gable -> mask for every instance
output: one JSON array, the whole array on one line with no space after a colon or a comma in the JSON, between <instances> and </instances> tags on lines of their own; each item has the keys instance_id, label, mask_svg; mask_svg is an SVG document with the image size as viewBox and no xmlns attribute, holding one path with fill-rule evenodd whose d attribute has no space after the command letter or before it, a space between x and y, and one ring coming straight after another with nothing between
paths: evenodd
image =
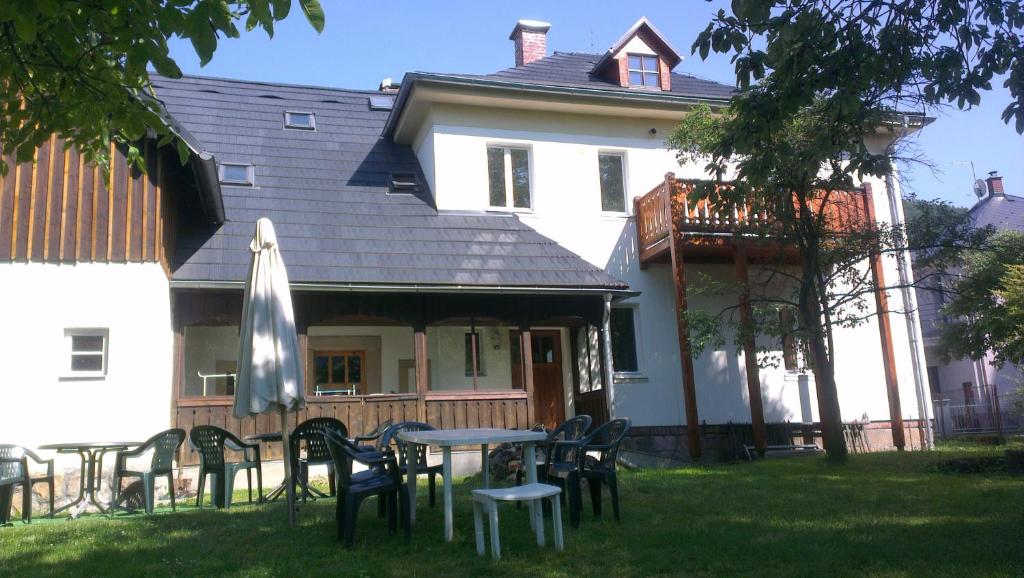
<instances>
[{"instance_id":1,"label":"gable","mask_svg":"<svg viewBox=\"0 0 1024 578\"><path fill-rule=\"evenodd\" d=\"M592 74L623 87L649 90L672 91L671 70L681 62L682 58L668 42L646 18L641 18L617 41L610 48L594 67ZM650 74L629 74L638 70L650 71ZM634 57L631 63L630 56Z\"/></svg>"}]
</instances>

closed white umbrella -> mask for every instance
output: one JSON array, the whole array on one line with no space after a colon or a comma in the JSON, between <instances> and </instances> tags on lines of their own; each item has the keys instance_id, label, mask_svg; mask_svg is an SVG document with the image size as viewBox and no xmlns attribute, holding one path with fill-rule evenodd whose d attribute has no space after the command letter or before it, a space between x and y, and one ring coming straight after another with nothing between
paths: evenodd
<instances>
[{"instance_id":1,"label":"closed white umbrella","mask_svg":"<svg viewBox=\"0 0 1024 578\"><path fill-rule=\"evenodd\" d=\"M240 337L234 406L234 415L239 418L276 411L280 417L283 440L285 479L290 525L294 527L296 510L288 428L286 414L305 406L301 358L296 331L288 278L271 221L265 217L257 220L254 238L250 244L252 255L245 290Z\"/></svg>"}]
</instances>

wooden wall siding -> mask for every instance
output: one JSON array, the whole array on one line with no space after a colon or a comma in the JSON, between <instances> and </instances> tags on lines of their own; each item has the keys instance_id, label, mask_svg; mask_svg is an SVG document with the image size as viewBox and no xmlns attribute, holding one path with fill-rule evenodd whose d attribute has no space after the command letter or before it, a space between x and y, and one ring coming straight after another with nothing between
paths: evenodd
<instances>
[{"instance_id":1,"label":"wooden wall siding","mask_svg":"<svg viewBox=\"0 0 1024 578\"><path fill-rule=\"evenodd\" d=\"M440 429L486 428L513 429L528 429L533 425L528 422L527 405L527 397L524 391L520 397L487 399L487 392L481 392L468 399L457 399L454 395L447 399L433 400L428 396L426 402L426 422Z\"/></svg>"},{"instance_id":2,"label":"wooden wall siding","mask_svg":"<svg viewBox=\"0 0 1024 578\"><path fill-rule=\"evenodd\" d=\"M174 213L161 189L166 154L156 150L155 143L148 141L142 144L148 173L129 166L124 151L112 146L111 170L105 175L95 165L87 164L74 147L65 149L63 139L53 137L37 149L34 161L16 164L12 153L3 157L10 168L7 176L0 178L0 262L72 263L77 262L153 262L170 263L166 233L169 229L162 220Z\"/></svg>"}]
</instances>

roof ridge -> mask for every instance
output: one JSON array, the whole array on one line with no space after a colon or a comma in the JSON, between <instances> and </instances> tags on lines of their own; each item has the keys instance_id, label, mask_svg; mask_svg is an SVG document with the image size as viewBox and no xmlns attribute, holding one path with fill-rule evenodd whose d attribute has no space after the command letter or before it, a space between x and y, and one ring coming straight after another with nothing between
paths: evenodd
<instances>
[{"instance_id":1,"label":"roof ridge","mask_svg":"<svg viewBox=\"0 0 1024 578\"><path fill-rule=\"evenodd\" d=\"M184 74L179 78L173 78L166 76L155 74L151 74L151 78L156 79L163 79L173 81L190 80L188 79L201 80L208 80L239 84L263 86L282 88L293 88L313 90L322 90L334 92L353 92L363 94L383 94L379 90L369 89L360 89L308 84L303 84L241 79L206 75L188 74Z\"/></svg>"}]
</instances>

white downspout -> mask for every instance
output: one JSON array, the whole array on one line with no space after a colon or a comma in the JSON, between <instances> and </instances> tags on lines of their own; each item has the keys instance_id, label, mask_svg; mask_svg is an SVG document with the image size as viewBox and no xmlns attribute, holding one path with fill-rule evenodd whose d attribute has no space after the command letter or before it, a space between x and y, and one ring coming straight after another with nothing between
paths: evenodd
<instances>
[{"instance_id":1,"label":"white downspout","mask_svg":"<svg viewBox=\"0 0 1024 578\"><path fill-rule=\"evenodd\" d=\"M920 326L917 315L918 311L916 296L911 286L911 277L907 260L907 250L900 235L896 235L896 259L904 313L910 343L911 357L919 419L923 421L925 428L925 445L928 450L933 449L933 430L929 416L930 403L926 401L930 394L930 390L926 388L927 379L924 358L923 342L920 335ZM885 184L890 212L891 223L895 229L903 226L900 209L902 201L901 194L897 193L891 170L885 177ZM901 139L907 135L908 119L905 114L902 119ZM889 146L888 154L892 158L893 146L898 139Z\"/></svg>"},{"instance_id":2,"label":"white downspout","mask_svg":"<svg viewBox=\"0 0 1024 578\"><path fill-rule=\"evenodd\" d=\"M604 300L602 322L602 345L604 361L602 365L604 372L604 386L607 408L609 419L613 419L613 402L614 398L613 389L613 365L611 333L611 311L612 295L609 293L604 293Z\"/></svg>"}]
</instances>

